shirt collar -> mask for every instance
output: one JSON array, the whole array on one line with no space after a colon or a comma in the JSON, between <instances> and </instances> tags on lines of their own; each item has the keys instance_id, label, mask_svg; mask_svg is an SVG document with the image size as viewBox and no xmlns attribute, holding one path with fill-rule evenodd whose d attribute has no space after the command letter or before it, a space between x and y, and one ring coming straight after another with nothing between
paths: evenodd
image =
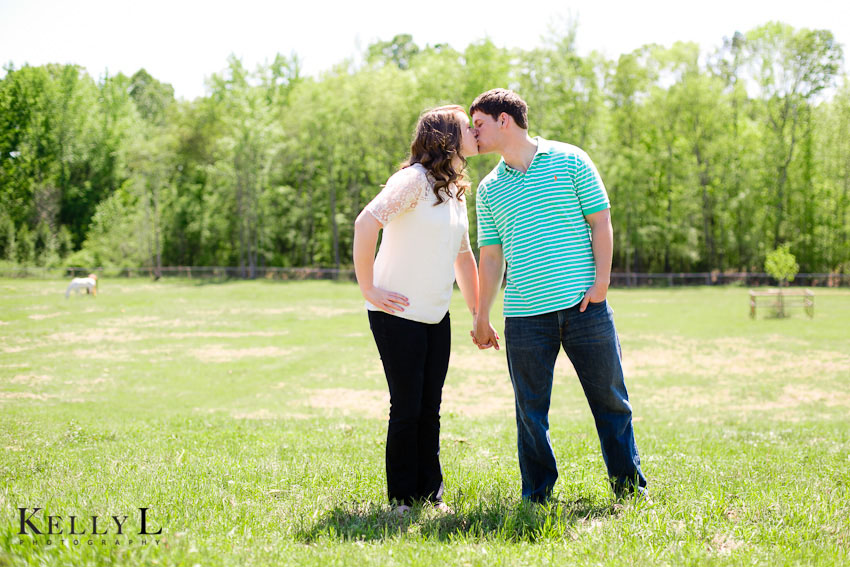
<instances>
[{"instance_id":1,"label":"shirt collar","mask_svg":"<svg viewBox=\"0 0 850 567\"><path fill-rule=\"evenodd\" d=\"M537 140L538 144L536 155L548 154L552 149L552 144L550 141L539 136L536 136L535 139Z\"/></svg>"},{"instance_id":2,"label":"shirt collar","mask_svg":"<svg viewBox=\"0 0 850 567\"><path fill-rule=\"evenodd\" d=\"M550 141L539 136L533 137L537 142L537 149L531 163L533 163L537 156L547 154L552 150L552 145ZM513 177L523 175L523 174L507 165L503 157L497 166L499 175L505 175Z\"/></svg>"}]
</instances>

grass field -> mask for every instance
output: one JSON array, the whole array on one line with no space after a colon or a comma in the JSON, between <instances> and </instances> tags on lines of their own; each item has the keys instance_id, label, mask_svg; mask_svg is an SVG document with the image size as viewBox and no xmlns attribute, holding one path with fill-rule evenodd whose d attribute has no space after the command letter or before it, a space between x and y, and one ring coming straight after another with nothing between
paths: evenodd
<instances>
[{"instance_id":1,"label":"grass field","mask_svg":"<svg viewBox=\"0 0 850 567\"><path fill-rule=\"evenodd\" d=\"M612 290L610 297L621 338L638 443L653 502L616 504L609 491L592 419L572 369L563 355L558 365L551 409L552 436L561 473L552 506L538 507L520 502L512 395L503 352L480 352L468 341L469 318L457 293L453 305L453 356L444 393L441 452L452 515L419 508L407 519L394 518L386 501L383 460L388 394L356 285L326 282L201 284L193 281L102 280L99 298L77 296L65 301L62 281L0 280L0 471L0 565L520 565L848 565L850 557L850 294L817 289L814 320L797 311L789 318L749 318L745 288ZM19 535L21 507L43 533L54 515L54 535ZM163 529L160 535L140 536L140 508L147 508L148 533ZM112 516L128 516L120 536ZM91 516L98 516L99 535L91 536ZM78 535L69 535L71 515Z\"/></svg>"}]
</instances>

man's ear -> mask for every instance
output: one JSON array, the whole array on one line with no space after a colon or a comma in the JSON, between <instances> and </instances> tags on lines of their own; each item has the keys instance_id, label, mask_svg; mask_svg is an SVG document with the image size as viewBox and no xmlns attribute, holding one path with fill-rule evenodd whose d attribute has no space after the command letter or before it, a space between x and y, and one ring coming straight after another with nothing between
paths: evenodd
<instances>
[{"instance_id":1,"label":"man's ear","mask_svg":"<svg viewBox=\"0 0 850 567\"><path fill-rule=\"evenodd\" d=\"M498 116L499 127L502 128L509 124L509 119L510 121L511 117L508 113L503 112Z\"/></svg>"}]
</instances>

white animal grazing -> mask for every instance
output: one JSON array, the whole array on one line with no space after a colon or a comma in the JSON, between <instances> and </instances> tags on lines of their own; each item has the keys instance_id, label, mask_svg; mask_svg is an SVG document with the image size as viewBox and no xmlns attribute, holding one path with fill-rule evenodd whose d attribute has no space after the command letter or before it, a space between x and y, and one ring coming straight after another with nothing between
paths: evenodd
<instances>
[{"instance_id":1,"label":"white animal grazing","mask_svg":"<svg viewBox=\"0 0 850 567\"><path fill-rule=\"evenodd\" d=\"M66 300L72 291L79 289L85 289L87 294L91 294L96 297L97 293L97 274L89 274L88 277L82 278L73 278L66 290Z\"/></svg>"}]
</instances>

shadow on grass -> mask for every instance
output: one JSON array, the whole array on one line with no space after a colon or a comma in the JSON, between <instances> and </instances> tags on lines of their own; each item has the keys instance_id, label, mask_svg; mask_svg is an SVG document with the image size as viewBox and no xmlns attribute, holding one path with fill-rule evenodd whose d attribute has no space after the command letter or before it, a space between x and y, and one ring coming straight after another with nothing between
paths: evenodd
<instances>
[{"instance_id":1,"label":"shadow on grass","mask_svg":"<svg viewBox=\"0 0 850 567\"><path fill-rule=\"evenodd\" d=\"M297 538L307 543L327 538L345 541L369 541L389 539L405 535L444 541L495 540L510 542L530 542L567 536L572 527L598 519L618 516L622 506L612 503L602 506L585 498L570 502L553 502L546 505L538 505L526 502L499 501L494 504L484 504L451 513L442 513L427 505L417 505L409 512L398 516L390 506L371 503L355 503L339 506L326 513L313 525L299 532Z\"/></svg>"}]
</instances>

